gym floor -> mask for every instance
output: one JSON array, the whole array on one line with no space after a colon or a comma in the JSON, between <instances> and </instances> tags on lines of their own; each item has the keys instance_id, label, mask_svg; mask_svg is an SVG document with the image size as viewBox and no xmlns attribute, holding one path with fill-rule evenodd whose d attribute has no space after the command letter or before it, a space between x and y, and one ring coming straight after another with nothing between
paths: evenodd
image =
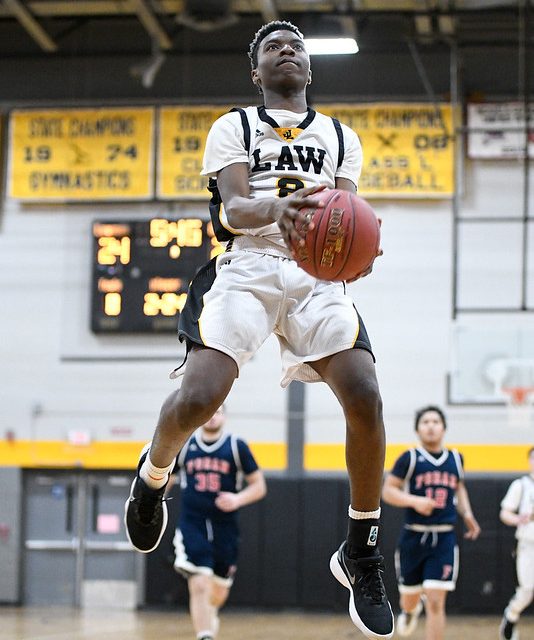
<instances>
[{"instance_id":1,"label":"gym floor","mask_svg":"<svg viewBox=\"0 0 534 640\"><path fill-rule=\"evenodd\" d=\"M166 611L133 611L44 607L0 607L0 618L2 629L1 636L3 640L116 640L121 637L130 640L195 640L188 614L182 610L176 613ZM314 613L307 611L293 612L266 612L227 610L222 613L219 640L241 639L254 640L309 640L354 639L363 638L350 622L347 615ZM498 637L499 618L494 616L451 616L448 620L446 635L447 640L489 640ZM534 615L521 618L519 629L522 639L534 638ZM412 637L416 640L423 640L424 619Z\"/></svg>"}]
</instances>

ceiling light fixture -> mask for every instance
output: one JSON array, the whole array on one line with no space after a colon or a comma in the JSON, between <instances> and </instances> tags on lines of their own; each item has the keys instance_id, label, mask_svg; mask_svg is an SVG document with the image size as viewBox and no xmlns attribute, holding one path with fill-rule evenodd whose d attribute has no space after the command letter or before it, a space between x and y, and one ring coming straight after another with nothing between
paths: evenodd
<instances>
[{"instance_id":1,"label":"ceiling light fixture","mask_svg":"<svg viewBox=\"0 0 534 640\"><path fill-rule=\"evenodd\" d=\"M357 53L359 50L358 44L354 38L345 38L336 37L332 38L306 38L304 39L306 50L310 56L315 55L344 55Z\"/></svg>"}]
</instances>

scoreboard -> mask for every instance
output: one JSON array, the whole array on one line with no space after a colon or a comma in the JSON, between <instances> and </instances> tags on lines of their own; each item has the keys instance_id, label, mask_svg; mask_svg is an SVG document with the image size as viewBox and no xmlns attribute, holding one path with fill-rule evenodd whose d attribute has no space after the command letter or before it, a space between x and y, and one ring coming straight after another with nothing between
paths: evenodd
<instances>
[{"instance_id":1,"label":"scoreboard","mask_svg":"<svg viewBox=\"0 0 534 640\"><path fill-rule=\"evenodd\" d=\"M223 250L213 235L212 223L197 217L175 219L157 218L139 220L93 221L91 328L94 333L153 333L176 332L179 314L185 303L189 283L199 268Z\"/></svg>"}]
</instances>

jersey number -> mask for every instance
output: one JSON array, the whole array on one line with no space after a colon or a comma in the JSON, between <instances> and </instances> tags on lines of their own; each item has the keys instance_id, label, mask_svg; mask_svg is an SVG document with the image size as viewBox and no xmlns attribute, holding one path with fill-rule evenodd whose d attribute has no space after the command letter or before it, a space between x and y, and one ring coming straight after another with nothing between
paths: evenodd
<instances>
[{"instance_id":1,"label":"jersey number","mask_svg":"<svg viewBox=\"0 0 534 640\"><path fill-rule=\"evenodd\" d=\"M195 477L195 490L199 492L219 492L221 488L220 474L209 472L207 473L196 473L194 477Z\"/></svg>"},{"instance_id":2,"label":"jersey number","mask_svg":"<svg viewBox=\"0 0 534 640\"><path fill-rule=\"evenodd\" d=\"M446 507L448 495L448 489L442 488L436 488L428 487L425 492L427 498L433 499L436 503L436 508L443 509Z\"/></svg>"},{"instance_id":3,"label":"jersey number","mask_svg":"<svg viewBox=\"0 0 534 640\"><path fill-rule=\"evenodd\" d=\"M277 183L278 191L278 197L284 197L300 189L304 188L304 184L299 178L293 178L285 177L279 179Z\"/></svg>"}]
</instances>

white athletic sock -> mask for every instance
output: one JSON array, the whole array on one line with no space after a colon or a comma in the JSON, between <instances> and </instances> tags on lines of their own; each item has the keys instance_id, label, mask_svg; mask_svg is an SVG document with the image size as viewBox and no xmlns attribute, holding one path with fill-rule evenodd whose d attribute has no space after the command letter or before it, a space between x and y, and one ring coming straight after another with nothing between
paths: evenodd
<instances>
[{"instance_id":1,"label":"white athletic sock","mask_svg":"<svg viewBox=\"0 0 534 640\"><path fill-rule=\"evenodd\" d=\"M211 630L207 630L209 631L201 631L197 633L197 640L213 640L213 636Z\"/></svg>"},{"instance_id":2,"label":"white athletic sock","mask_svg":"<svg viewBox=\"0 0 534 640\"><path fill-rule=\"evenodd\" d=\"M167 483L169 475L173 468L175 463L171 463L169 466L162 468L157 467L153 465L150 459L150 453L146 458L139 471L139 475L144 482L152 489L160 489Z\"/></svg>"},{"instance_id":3,"label":"white athletic sock","mask_svg":"<svg viewBox=\"0 0 534 640\"><path fill-rule=\"evenodd\" d=\"M373 519L379 519L381 512L380 506L377 510L369 512L357 511L355 510L349 505L348 513L349 517L356 520Z\"/></svg>"}]
</instances>

